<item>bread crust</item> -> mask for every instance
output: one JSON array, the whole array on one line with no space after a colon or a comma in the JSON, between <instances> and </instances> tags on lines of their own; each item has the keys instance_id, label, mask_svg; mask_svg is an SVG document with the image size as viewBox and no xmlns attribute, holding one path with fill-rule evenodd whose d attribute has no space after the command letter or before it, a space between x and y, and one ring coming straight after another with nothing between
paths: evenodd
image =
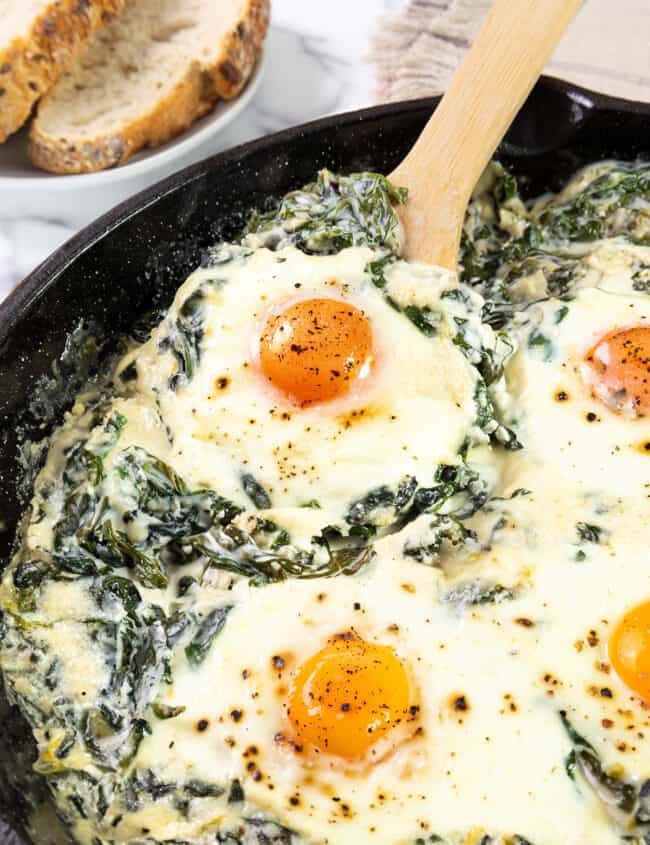
<instances>
[{"instance_id":1,"label":"bread crust","mask_svg":"<svg viewBox=\"0 0 650 845\"><path fill-rule=\"evenodd\" d=\"M90 173L112 167L124 162L136 152L146 146L158 146L186 129L197 119L209 110L211 105L202 100L202 72L196 63L189 67L187 74L167 96L157 102L151 110L142 114L124 126L120 133L112 133L89 139L78 145L63 138L54 137L39 132L36 124L32 125L29 142L29 155L32 162L42 169L53 173L66 174Z\"/></svg>"},{"instance_id":2,"label":"bread crust","mask_svg":"<svg viewBox=\"0 0 650 845\"><path fill-rule=\"evenodd\" d=\"M212 70L211 75L217 98L232 99L242 90L260 54L269 23L270 0L248 0L246 12L235 29L227 36L222 55Z\"/></svg>"},{"instance_id":3,"label":"bread crust","mask_svg":"<svg viewBox=\"0 0 650 845\"><path fill-rule=\"evenodd\" d=\"M39 16L35 17L27 34L17 36L0 49L0 144L20 128L28 118L36 101L57 81L72 61L88 43L93 33L122 11L125 0L52 0Z\"/></svg>"},{"instance_id":4,"label":"bread crust","mask_svg":"<svg viewBox=\"0 0 650 845\"><path fill-rule=\"evenodd\" d=\"M142 148L159 146L187 129L195 121L211 110L219 99L231 99L239 93L247 82L260 55L269 20L269 0L248 0L244 13L234 29L226 37L217 63L210 68L196 63L189 67L185 76L172 92L154 104L150 110L125 124L118 133L111 133L87 139L80 145L65 138L52 136L41 129L37 118L32 124L29 141L29 155L32 162L41 169L58 174L74 174L94 172L122 164Z\"/></svg>"}]
</instances>

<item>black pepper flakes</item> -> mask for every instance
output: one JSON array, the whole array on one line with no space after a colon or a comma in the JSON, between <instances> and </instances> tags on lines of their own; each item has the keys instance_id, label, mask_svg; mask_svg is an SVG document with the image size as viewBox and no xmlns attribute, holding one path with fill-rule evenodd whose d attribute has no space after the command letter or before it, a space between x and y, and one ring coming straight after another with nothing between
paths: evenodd
<instances>
[{"instance_id":1,"label":"black pepper flakes","mask_svg":"<svg viewBox=\"0 0 650 845\"><path fill-rule=\"evenodd\" d=\"M534 622L530 619L525 617L519 617L515 619L515 623L523 627L529 628L534 626Z\"/></svg>"}]
</instances>

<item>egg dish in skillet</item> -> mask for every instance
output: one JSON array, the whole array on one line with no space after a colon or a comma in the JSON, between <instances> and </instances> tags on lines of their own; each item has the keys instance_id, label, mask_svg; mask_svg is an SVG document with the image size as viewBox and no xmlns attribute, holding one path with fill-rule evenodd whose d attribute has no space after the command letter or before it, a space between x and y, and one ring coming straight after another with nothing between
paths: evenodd
<instances>
[{"instance_id":1,"label":"egg dish in skillet","mask_svg":"<svg viewBox=\"0 0 650 845\"><path fill-rule=\"evenodd\" d=\"M14 559L2 579L0 664L7 693L29 723L39 752L33 770L48 804L33 808L32 830L83 844L416 845L576 845L650 842L650 574L645 533L650 493L650 166L606 161L580 172L561 193L524 204L512 176L496 163L488 169L467 212L459 274L400 260L401 234L394 206L408 198L378 174L319 175L316 182L285 197L273 212L253 217L240 244L218 244L180 288L170 309L142 344L133 342L102 383L82 392L48 445Z\"/></svg>"}]
</instances>

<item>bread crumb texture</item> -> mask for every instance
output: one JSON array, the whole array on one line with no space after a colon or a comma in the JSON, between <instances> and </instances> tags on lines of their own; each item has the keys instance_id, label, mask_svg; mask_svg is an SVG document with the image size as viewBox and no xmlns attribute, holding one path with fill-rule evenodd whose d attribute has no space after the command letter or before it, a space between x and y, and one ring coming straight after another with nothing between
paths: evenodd
<instances>
[{"instance_id":1,"label":"bread crumb texture","mask_svg":"<svg viewBox=\"0 0 650 845\"><path fill-rule=\"evenodd\" d=\"M2 31L0 35L0 144L20 128L29 117L37 100L54 85L74 59L81 54L95 31L108 24L124 8L124 0L26 0L0 0L0 17L2 21Z\"/></svg>"},{"instance_id":2,"label":"bread crumb texture","mask_svg":"<svg viewBox=\"0 0 650 845\"><path fill-rule=\"evenodd\" d=\"M77 173L92 172L119 165L143 148L159 146L187 129L193 123L212 109L219 100L235 98L245 85L259 57L268 26L270 0L223 0L218 4L204 0L128 0L123 13L94 37L87 51L77 59L61 79L42 100L30 130L29 153L34 165L54 173Z\"/></svg>"}]
</instances>

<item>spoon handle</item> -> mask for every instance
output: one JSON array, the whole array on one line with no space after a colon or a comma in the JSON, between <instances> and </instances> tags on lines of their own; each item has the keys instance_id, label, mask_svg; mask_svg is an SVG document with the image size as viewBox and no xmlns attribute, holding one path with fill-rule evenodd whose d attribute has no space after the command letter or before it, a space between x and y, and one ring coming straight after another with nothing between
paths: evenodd
<instances>
[{"instance_id":1,"label":"spoon handle","mask_svg":"<svg viewBox=\"0 0 650 845\"><path fill-rule=\"evenodd\" d=\"M390 176L393 183L409 188L409 201L400 214L407 235L406 258L455 269L464 215L472 191L489 160L531 90L573 16L581 4L581 0L496 0L470 50L453 77L445 95L410 152Z\"/></svg>"}]
</instances>

